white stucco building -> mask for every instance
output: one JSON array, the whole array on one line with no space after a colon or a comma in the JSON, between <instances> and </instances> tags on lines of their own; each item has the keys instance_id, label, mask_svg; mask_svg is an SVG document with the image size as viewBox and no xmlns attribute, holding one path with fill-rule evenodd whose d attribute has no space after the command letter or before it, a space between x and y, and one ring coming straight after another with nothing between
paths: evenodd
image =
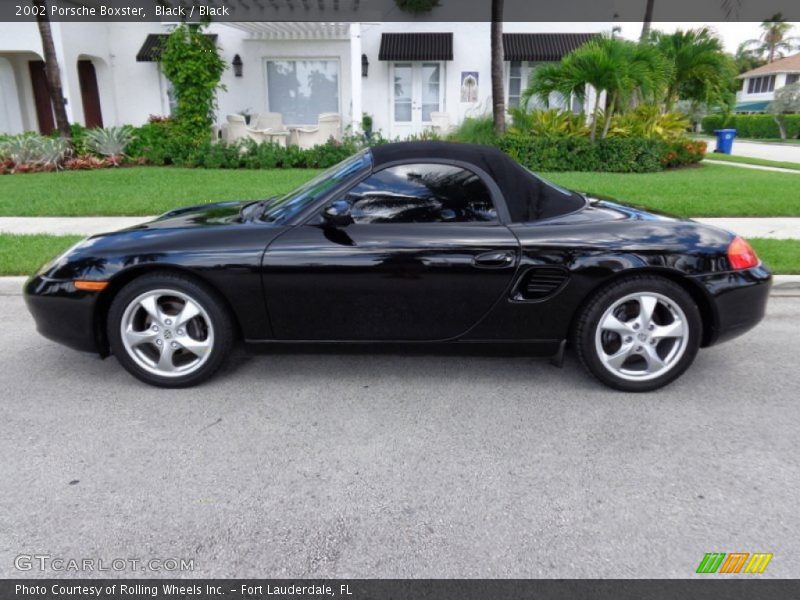
<instances>
[{"instance_id":1,"label":"white stucco building","mask_svg":"<svg viewBox=\"0 0 800 600\"><path fill-rule=\"evenodd\" d=\"M240 77L231 66L221 79L227 90L219 93L219 120L232 113L280 112L286 125L313 125L319 112L340 113L343 125L359 128L363 112L373 116L374 128L392 137L418 133L430 124L432 112L445 113L454 126L466 116L490 112L490 23L347 23L253 22L211 24L206 33L214 35L226 64L242 63ZM142 124L152 115L170 114L169 85L158 67L159 42L172 26L159 23L53 23L52 28L71 121L91 126L101 125ZM0 23L0 133L53 130L53 121L43 69L41 43L36 23L4 23ZM509 104L516 103L537 63L556 60L598 33L612 29L610 23L509 23L505 25L506 91Z\"/></svg>"}]
</instances>

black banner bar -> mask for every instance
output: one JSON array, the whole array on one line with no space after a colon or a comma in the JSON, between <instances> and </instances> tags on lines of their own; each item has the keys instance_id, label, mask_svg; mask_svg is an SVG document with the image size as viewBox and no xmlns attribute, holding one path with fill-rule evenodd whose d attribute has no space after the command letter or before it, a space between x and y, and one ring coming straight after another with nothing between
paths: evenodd
<instances>
[{"instance_id":1,"label":"black banner bar","mask_svg":"<svg viewBox=\"0 0 800 600\"><path fill-rule=\"evenodd\" d=\"M34 21L39 10L45 10L52 21L139 21L162 22L211 20L221 22L394 22L419 21L446 22L491 21L491 0L432 0L430 11L414 13L403 10L397 0L46 0L44 9L30 0L1 0L0 5L0 21ZM647 0L504 0L504 20L508 22L521 21L546 22L637 22L643 19ZM787 21L800 21L800 2L795 0L655 0L653 21L676 22L761 22L780 12Z\"/></svg>"},{"instance_id":2,"label":"black banner bar","mask_svg":"<svg viewBox=\"0 0 800 600\"><path fill-rule=\"evenodd\" d=\"M365 580L272 580L244 579L228 580L214 579L174 580L140 579L95 580L89 579L31 580L0 580L0 599L5 600L145 600L156 598L171 600L219 600L225 598L236 600L318 600L333 598L341 600L665 600L754 600L758 599L787 600L800 597L800 580L769 580L740 577L723 579L713 576L708 579L674 580Z\"/></svg>"}]
</instances>

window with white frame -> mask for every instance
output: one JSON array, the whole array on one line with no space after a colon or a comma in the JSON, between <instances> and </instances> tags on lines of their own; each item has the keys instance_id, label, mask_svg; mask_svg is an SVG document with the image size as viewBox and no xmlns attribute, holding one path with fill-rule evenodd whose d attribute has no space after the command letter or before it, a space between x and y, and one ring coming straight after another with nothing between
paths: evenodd
<instances>
[{"instance_id":1,"label":"window with white frame","mask_svg":"<svg viewBox=\"0 0 800 600\"><path fill-rule=\"evenodd\" d=\"M335 59L276 59L266 61L268 111L280 113L283 117L283 123L287 125L303 125L316 124L321 113L331 112L339 113L339 61Z\"/></svg>"},{"instance_id":2,"label":"window with white frame","mask_svg":"<svg viewBox=\"0 0 800 600\"><path fill-rule=\"evenodd\" d=\"M520 61L511 61L507 63L507 70L508 76L507 89L508 107L518 107L520 104L520 99L522 94L523 84L523 64L527 64Z\"/></svg>"},{"instance_id":3,"label":"window with white frame","mask_svg":"<svg viewBox=\"0 0 800 600\"><path fill-rule=\"evenodd\" d=\"M786 81L786 85L791 85L800 81L800 74L796 73L792 74L787 74Z\"/></svg>"},{"instance_id":4,"label":"window with white frame","mask_svg":"<svg viewBox=\"0 0 800 600\"><path fill-rule=\"evenodd\" d=\"M765 76L750 78L748 84L748 94L754 94L770 92L774 91L776 77L774 74Z\"/></svg>"}]
</instances>

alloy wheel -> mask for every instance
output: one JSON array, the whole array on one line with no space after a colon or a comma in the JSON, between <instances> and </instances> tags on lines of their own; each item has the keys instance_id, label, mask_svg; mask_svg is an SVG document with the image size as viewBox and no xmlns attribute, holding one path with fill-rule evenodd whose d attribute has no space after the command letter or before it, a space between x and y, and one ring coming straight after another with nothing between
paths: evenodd
<instances>
[{"instance_id":1,"label":"alloy wheel","mask_svg":"<svg viewBox=\"0 0 800 600\"><path fill-rule=\"evenodd\" d=\"M214 347L214 329L209 315L200 303L185 293L171 289L158 289L148 291L134 298L127 306L120 322L121 339L125 349L138 366L151 373L165 377L179 377L195 372L207 361Z\"/></svg>"},{"instance_id":2,"label":"alloy wheel","mask_svg":"<svg viewBox=\"0 0 800 600\"><path fill-rule=\"evenodd\" d=\"M616 376L629 381L646 381L662 376L678 363L688 347L689 326L685 313L678 304L665 295L653 292L641 292L627 295L615 301L601 316L595 331L595 343L597 354L604 368Z\"/></svg>"}]
</instances>

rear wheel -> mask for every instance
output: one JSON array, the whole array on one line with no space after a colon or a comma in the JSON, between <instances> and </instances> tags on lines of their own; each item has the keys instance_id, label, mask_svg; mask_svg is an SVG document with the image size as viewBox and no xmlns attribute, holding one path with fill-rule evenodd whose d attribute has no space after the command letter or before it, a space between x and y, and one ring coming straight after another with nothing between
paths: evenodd
<instances>
[{"instance_id":1,"label":"rear wheel","mask_svg":"<svg viewBox=\"0 0 800 600\"><path fill-rule=\"evenodd\" d=\"M107 330L112 351L125 369L144 382L161 387L187 387L205 381L219 368L230 351L233 340L232 322L225 307L213 291L191 278L171 272L141 276L122 288L113 301L109 311Z\"/></svg>"},{"instance_id":2,"label":"rear wheel","mask_svg":"<svg viewBox=\"0 0 800 600\"><path fill-rule=\"evenodd\" d=\"M599 380L616 389L637 392L657 389L676 379L691 365L699 347L701 328L700 313L693 299L681 286L669 280L655 276L643 275L623 279L600 290L588 303L580 314L575 333L575 346L582 363Z\"/></svg>"}]
</instances>

